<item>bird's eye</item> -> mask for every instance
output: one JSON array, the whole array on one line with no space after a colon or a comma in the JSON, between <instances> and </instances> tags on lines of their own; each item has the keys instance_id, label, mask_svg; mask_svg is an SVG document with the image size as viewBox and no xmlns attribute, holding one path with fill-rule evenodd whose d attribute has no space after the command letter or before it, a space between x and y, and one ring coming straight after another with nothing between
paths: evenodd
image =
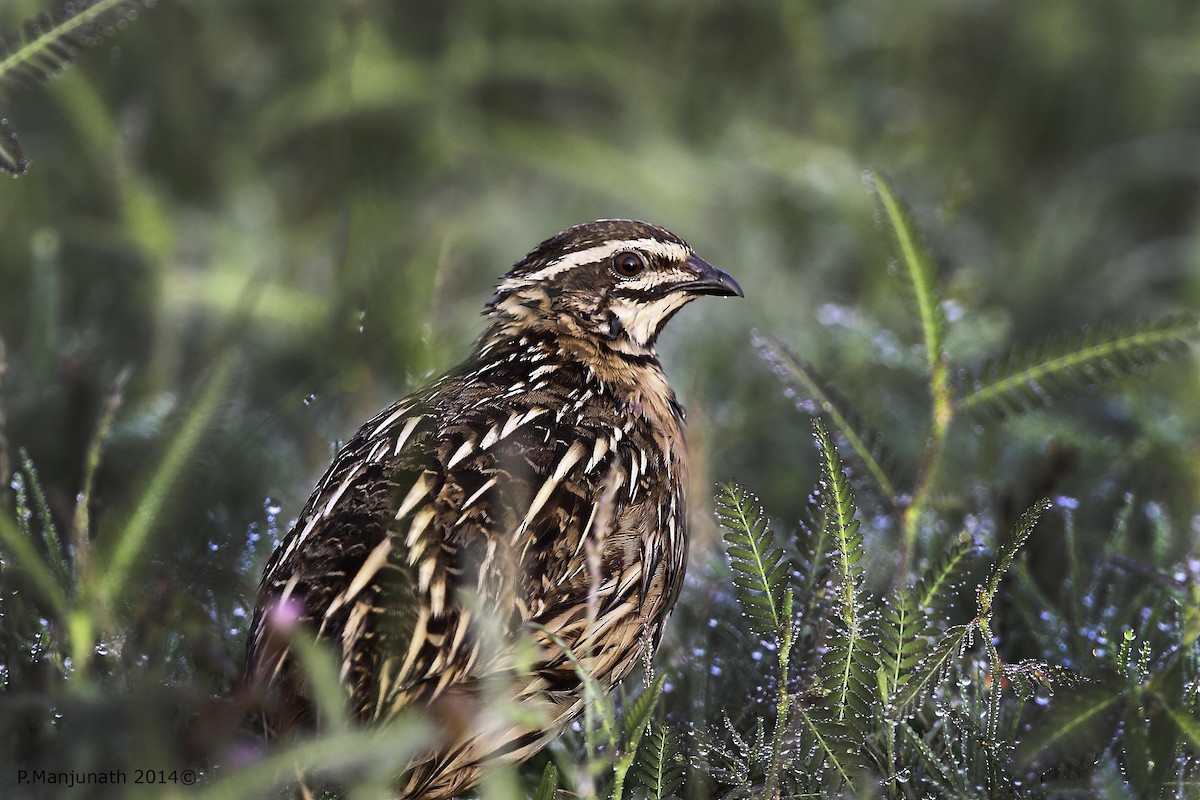
<instances>
[{"instance_id":1,"label":"bird's eye","mask_svg":"<svg viewBox=\"0 0 1200 800\"><path fill-rule=\"evenodd\" d=\"M641 255L635 252L627 251L616 255L613 260L613 267L618 274L627 277L632 277L642 272L646 267L645 261Z\"/></svg>"}]
</instances>

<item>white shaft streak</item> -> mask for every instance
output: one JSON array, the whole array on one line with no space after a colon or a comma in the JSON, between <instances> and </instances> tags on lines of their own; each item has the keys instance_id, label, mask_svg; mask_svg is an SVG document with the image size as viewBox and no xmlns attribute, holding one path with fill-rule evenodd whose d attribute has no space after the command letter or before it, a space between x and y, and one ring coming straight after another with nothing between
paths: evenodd
<instances>
[{"instance_id":1,"label":"white shaft streak","mask_svg":"<svg viewBox=\"0 0 1200 800\"><path fill-rule=\"evenodd\" d=\"M558 464L554 472L543 484L534 498L524 519L513 534L513 541L516 542L523 535L568 471L583 457L587 449L583 443L576 441L570 447Z\"/></svg>"}]
</instances>

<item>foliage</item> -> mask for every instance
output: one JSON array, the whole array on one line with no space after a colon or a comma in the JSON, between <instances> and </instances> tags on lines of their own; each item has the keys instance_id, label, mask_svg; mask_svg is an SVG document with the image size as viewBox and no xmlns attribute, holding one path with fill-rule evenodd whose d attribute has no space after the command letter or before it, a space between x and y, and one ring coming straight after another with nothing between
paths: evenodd
<instances>
[{"instance_id":1,"label":"foliage","mask_svg":"<svg viewBox=\"0 0 1200 800\"><path fill-rule=\"evenodd\" d=\"M269 749L245 721L260 699L238 682L249 603L265 556L341 438L385 404L462 357L494 277L538 239L585 218L632 215L666 223L741 281L748 299L682 311L660 342L669 376L688 407L694 482L720 481L714 526L694 490L690 575L648 683L632 678L612 699L593 689L582 721L524 769L487 784L486 797L623 796L1195 796L1198 789L1200 574L1194 542L1200 420L1193 369L1159 369L1135 389L1128 380L1186 352L1195 335L1199 113L1195 3L1075 0L1033 5L916 3L897 16L891 4L649 4L455 0L433 6L368 0L340 3L146 3L18 0L2 4L0 170L27 173L0 190L0 765L198 770L200 786L159 786L167 796L268 797L303 766L320 779L375 797L424 730L416 718L378 738L339 724L338 688L320 648L299 644L332 724L324 735ZM39 795L3 769L0 795Z\"/></svg>"},{"instance_id":2,"label":"foliage","mask_svg":"<svg viewBox=\"0 0 1200 800\"><path fill-rule=\"evenodd\" d=\"M68 66L76 52L84 46L95 46L137 17L139 7L152 4L154 0L74 0L55 11L42 13L25 21L21 28L21 34L0 34L0 87L12 86L20 82L31 84L46 80ZM27 171L28 163L19 145L16 133L4 120L0 120L0 171L16 177Z\"/></svg>"}]
</instances>

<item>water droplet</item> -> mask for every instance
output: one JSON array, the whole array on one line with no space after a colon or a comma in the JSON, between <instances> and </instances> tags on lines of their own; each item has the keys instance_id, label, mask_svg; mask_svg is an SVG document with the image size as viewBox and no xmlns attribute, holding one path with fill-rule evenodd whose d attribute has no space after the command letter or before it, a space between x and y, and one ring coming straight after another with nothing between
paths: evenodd
<instances>
[{"instance_id":1,"label":"water droplet","mask_svg":"<svg viewBox=\"0 0 1200 800\"><path fill-rule=\"evenodd\" d=\"M264 502L264 509L269 517L277 517L282 511L282 505L280 501L273 497L267 497Z\"/></svg>"}]
</instances>

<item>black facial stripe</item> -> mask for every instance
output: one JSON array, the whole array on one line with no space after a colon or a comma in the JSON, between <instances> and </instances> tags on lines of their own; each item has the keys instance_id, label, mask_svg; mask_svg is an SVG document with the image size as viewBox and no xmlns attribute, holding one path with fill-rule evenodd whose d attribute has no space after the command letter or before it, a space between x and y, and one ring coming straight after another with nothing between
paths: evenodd
<instances>
[{"instance_id":1,"label":"black facial stripe","mask_svg":"<svg viewBox=\"0 0 1200 800\"><path fill-rule=\"evenodd\" d=\"M633 287L618 285L610 292L611 296L630 299L636 301L650 301L659 299L672 291L676 284L672 283L665 283L659 286L649 289L641 289Z\"/></svg>"}]
</instances>

